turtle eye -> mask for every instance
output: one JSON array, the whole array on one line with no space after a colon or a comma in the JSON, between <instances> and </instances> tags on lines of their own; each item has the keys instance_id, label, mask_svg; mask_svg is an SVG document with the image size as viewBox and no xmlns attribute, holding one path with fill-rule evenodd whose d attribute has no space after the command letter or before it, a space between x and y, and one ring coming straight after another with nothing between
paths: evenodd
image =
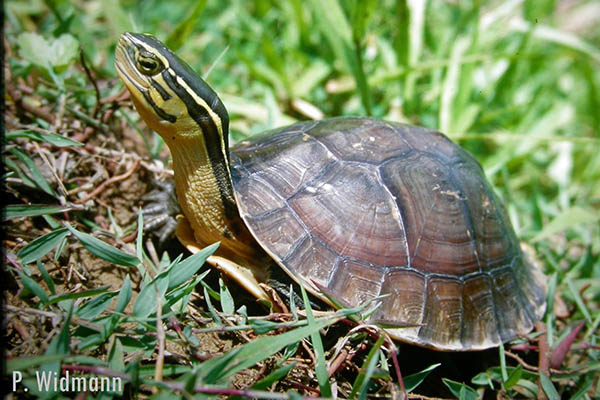
<instances>
[{"instance_id":1,"label":"turtle eye","mask_svg":"<svg viewBox=\"0 0 600 400\"><path fill-rule=\"evenodd\" d=\"M149 76L154 75L158 73L164 69L162 62L154 55L148 52L139 52L136 59L138 68L140 72L144 74Z\"/></svg>"}]
</instances>

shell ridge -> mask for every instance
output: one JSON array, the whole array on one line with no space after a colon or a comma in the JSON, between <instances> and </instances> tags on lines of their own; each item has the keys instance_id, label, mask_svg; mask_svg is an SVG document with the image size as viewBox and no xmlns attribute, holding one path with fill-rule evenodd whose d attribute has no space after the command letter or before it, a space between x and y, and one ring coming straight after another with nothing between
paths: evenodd
<instances>
[{"instance_id":1,"label":"shell ridge","mask_svg":"<svg viewBox=\"0 0 600 400\"><path fill-rule=\"evenodd\" d=\"M432 212L436 204L436 200L435 200L433 201L432 201L431 205L422 216L422 224L421 224L419 233L418 233L416 242L413 253L411 255L409 252L409 257L408 257L412 266L412 259L418 252L425 229L427 226L426 220L427 221L429 216Z\"/></svg>"},{"instance_id":2,"label":"shell ridge","mask_svg":"<svg viewBox=\"0 0 600 400\"><path fill-rule=\"evenodd\" d=\"M296 242L290 249L288 253L285 257L281 258L280 262L286 265L288 265L290 258L294 257L295 256L295 252L303 245L305 241L309 239L311 237L307 234L305 234L298 240Z\"/></svg>"},{"instance_id":3,"label":"shell ridge","mask_svg":"<svg viewBox=\"0 0 600 400\"><path fill-rule=\"evenodd\" d=\"M464 220L468 230L470 239L470 243L477 262L478 268L480 272L483 271L482 265L482 261L478 252L476 243L477 243L478 234L475 229L475 226L473 220L473 216L466 199L465 194L464 188L457 177L455 173L453 168L449 168L448 176L453 186L457 189L459 193L458 198L461 204L461 208L463 209Z\"/></svg>"},{"instance_id":4,"label":"shell ridge","mask_svg":"<svg viewBox=\"0 0 600 400\"><path fill-rule=\"evenodd\" d=\"M421 310L421 314L420 323L424 323L425 313L427 309L428 305L430 301L428 294L430 282L430 279L429 275L425 273L424 275L423 294L424 292L423 299L423 304ZM429 344L432 341L424 339L424 329L427 325L423 325L418 328L417 332L417 336L420 342Z\"/></svg>"},{"instance_id":5,"label":"shell ridge","mask_svg":"<svg viewBox=\"0 0 600 400\"><path fill-rule=\"evenodd\" d=\"M303 133L308 135L312 141L323 147L329 156L333 158L326 165L316 176L306 182L305 183L304 176L308 170L307 168L304 172L301 181L303 184L299 186L294 194L290 198L296 195L304 190L308 187L313 186L315 182L319 182L329 171L336 163L340 163L342 162L335 153L331 152L331 150L322 142L313 136L309 135L309 134L305 132Z\"/></svg>"},{"instance_id":6,"label":"shell ridge","mask_svg":"<svg viewBox=\"0 0 600 400\"><path fill-rule=\"evenodd\" d=\"M525 311L529 320L532 325L535 323L536 319L535 315L532 315L531 304L528 300L523 291L522 286L516 278L515 280L517 284L518 292L518 297L522 306L524 306ZM513 260L514 268L511 264L511 270L516 270L516 268L524 268L528 276L532 272L528 269L533 268L526 264L525 260L521 254Z\"/></svg>"},{"instance_id":7,"label":"shell ridge","mask_svg":"<svg viewBox=\"0 0 600 400\"><path fill-rule=\"evenodd\" d=\"M397 196L394 195L385 181L381 174L381 167L378 167L376 175L379 183L381 183L381 186L391 198L394 205L394 209L397 213L399 221L402 231L404 234L404 245L406 254L407 266L412 268L412 260L408 244L406 227L405 226L405 216Z\"/></svg>"},{"instance_id":8,"label":"shell ridge","mask_svg":"<svg viewBox=\"0 0 600 400\"><path fill-rule=\"evenodd\" d=\"M336 162L330 162L312 179L307 182L299 187L297 191L286 199L283 199L288 202L296 198L302 194L308 188L315 186L319 186L318 182L321 182L323 177L329 173L331 169L335 168Z\"/></svg>"}]
</instances>

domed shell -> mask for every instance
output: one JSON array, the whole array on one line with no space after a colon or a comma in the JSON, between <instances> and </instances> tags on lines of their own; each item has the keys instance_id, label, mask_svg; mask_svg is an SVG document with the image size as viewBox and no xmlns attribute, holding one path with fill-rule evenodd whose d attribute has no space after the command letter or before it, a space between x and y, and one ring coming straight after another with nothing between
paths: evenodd
<instances>
[{"instance_id":1,"label":"domed shell","mask_svg":"<svg viewBox=\"0 0 600 400\"><path fill-rule=\"evenodd\" d=\"M300 123L255 137L234 147L231 154L231 168L236 198L242 217L261 246L293 277L315 291L314 281L325 287L337 299L354 307L374 297L386 294L370 321L413 325L408 328L387 329L393 336L404 341L443 350L474 350L492 347L529 331L544 312L545 289L542 275L527 264L506 214L475 159L440 133L418 127L363 118L340 118L323 121Z\"/></svg>"}]
</instances>

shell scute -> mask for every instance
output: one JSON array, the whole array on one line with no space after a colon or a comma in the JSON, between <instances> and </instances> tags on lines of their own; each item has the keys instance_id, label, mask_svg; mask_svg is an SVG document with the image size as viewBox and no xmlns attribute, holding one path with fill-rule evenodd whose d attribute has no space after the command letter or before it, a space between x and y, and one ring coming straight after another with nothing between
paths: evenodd
<instances>
[{"instance_id":1,"label":"shell scute","mask_svg":"<svg viewBox=\"0 0 600 400\"><path fill-rule=\"evenodd\" d=\"M398 135L395 127L383 125L378 121L367 119L350 119L346 120L333 119L317 125L310 129L309 134L313 135L338 157L344 160L378 165L386 159L410 152L412 148L402 135Z\"/></svg>"},{"instance_id":2,"label":"shell scute","mask_svg":"<svg viewBox=\"0 0 600 400\"><path fill-rule=\"evenodd\" d=\"M480 265L483 270L489 270L509 264L514 256L518 251L518 244L503 207L499 202L492 189L486 181L482 171L478 168L474 168L472 163L461 162L452 167L457 180L463 183L463 190L466 208L468 210Z\"/></svg>"},{"instance_id":3,"label":"shell scute","mask_svg":"<svg viewBox=\"0 0 600 400\"><path fill-rule=\"evenodd\" d=\"M448 347L457 349L461 347L461 333L463 325L462 304L462 285L459 279L444 277L430 277L427 282L423 324L419 331L419 336L424 342L441 343L445 343Z\"/></svg>"},{"instance_id":4,"label":"shell scute","mask_svg":"<svg viewBox=\"0 0 600 400\"><path fill-rule=\"evenodd\" d=\"M381 190L381 185L374 169L370 166L336 163L313 185L307 187L289 199L290 206L303 222L309 232L328 245L341 256L358 259L366 262L384 266L393 263L406 263L407 257L404 232L395 212L395 204L389 194Z\"/></svg>"},{"instance_id":5,"label":"shell scute","mask_svg":"<svg viewBox=\"0 0 600 400\"><path fill-rule=\"evenodd\" d=\"M407 234L407 244L410 256L410 265L418 265L422 271L460 275L478 270L479 266L475 243L462 185L458 184L451 171L445 166L444 162L426 153L414 153L411 157L394 159L383 164L380 169L383 181L392 193L398 193L397 200Z\"/></svg>"},{"instance_id":6,"label":"shell scute","mask_svg":"<svg viewBox=\"0 0 600 400\"><path fill-rule=\"evenodd\" d=\"M381 292L390 295L383 298L380 306L376 311L373 317L374 320L403 325L408 326L402 329L403 335L417 342L420 326L423 322L426 291L426 280L423 274L417 272L409 269L399 269L388 271L381 288Z\"/></svg>"},{"instance_id":7,"label":"shell scute","mask_svg":"<svg viewBox=\"0 0 600 400\"><path fill-rule=\"evenodd\" d=\"M463 330L463 341L474 343L500 343L500 338L498 335L498 329L495 302L491 286L492 285L490 277L484 274L480 274L469 278L465 280L463 288L462 305L465 324L474 328Z\"/></svg>"},{"instance_id":8,"label":"shell scute","mask_svg":"<svg viewBox=\"0 0 600 400\"><path fill-rule=\"evenodd\" d=\"M310 277L319 284L328 288L332 276L337 268L340 258L335 252L311 235L306 234L281 263L289 270L294 271L297 275Z\"/></svg>"},{"instance_id":9,"label":"shell scute","mask_svg":"<svg viewBox=\"0 0 600 400\"><path fill-rule=\"evenodd\" d=\"M352 306L361 304L370 299L374 298L380 294L386 271L384 269L364 263L346 259L337 268L331 281L330 288L337 296L342 301Z\"/></svg>"},{"instance_id":10,"label":"shell scute","mask_svg":"<svg viewBox=\"0 0 600 400\"><path fill-rule=\"evenodd\" d=\"M496 314L498 317L498 327L502 341L509 340L513 338L524 329L528 331L532 328L534 322L531 318L527 303L525 303L521 290L520 284L516 279L515 275L510 267L500 270L494 272L492 279L492 290L495 302Z\"/></svg>"},{"instance_id":11,"label":"shell scute","mask_svg":"<svg viewBox=\"0 0 600 400\"><path fill-rule=\"evenodd\" d=\"M254 233L270 244L269 250L279 259L283 259L287 257L294 245L304 236L306 232L304 228L287 206L258 216L248 217L248 223L252 225Z\"/></svg>"}]
</instances>

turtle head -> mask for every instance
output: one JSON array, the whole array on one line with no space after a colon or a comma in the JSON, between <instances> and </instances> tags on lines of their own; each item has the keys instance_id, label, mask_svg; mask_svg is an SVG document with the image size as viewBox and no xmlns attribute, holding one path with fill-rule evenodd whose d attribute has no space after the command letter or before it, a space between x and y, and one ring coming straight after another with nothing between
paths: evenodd
<instances>
[{"instance_id":1,"label":"turtle head","mask_svg":"<svg viewBox=\"0 0 600 400\"><path fill-rule=\"evenodd\" d=\"M169 145L189 139L201 139L208 143L213 142L221 146L226 151L227 147L228 121L228 114L223 104L215 92L183 61L154 36L134 33L123 33L117 46L115 56L115 66L118 74L131 94L132 99L138 112L150 128L159 133Z\"/></svg>"}]
</instances>

